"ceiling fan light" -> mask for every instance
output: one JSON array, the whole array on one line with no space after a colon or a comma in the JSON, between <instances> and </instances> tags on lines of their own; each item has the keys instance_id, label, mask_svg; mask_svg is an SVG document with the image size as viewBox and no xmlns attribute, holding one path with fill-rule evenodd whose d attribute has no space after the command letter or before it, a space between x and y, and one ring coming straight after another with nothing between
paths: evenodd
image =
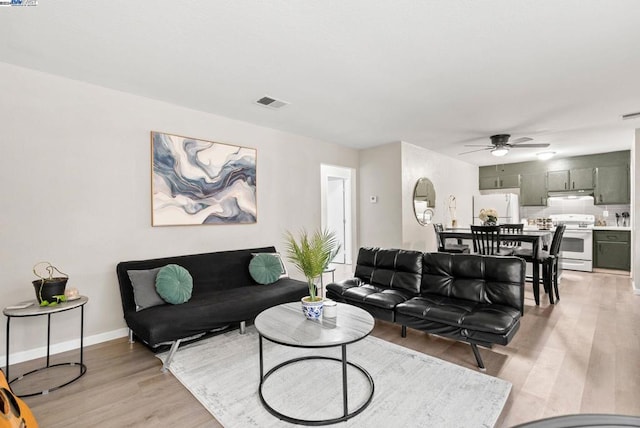
<instances>
[{"instance_id":1,"label":"ceiling fan light","mask_svg":"<svg viewBox=\"0 0 640 428\"><path fill-rule=\"evenodd\" d=\"M549 151L545 152L541 152L536 154L537 158L541 160L547 160L553 157L553 156L557 153L552 151Z\"/></svg>"},{"instance_id":2,"label":"ceiling fan light","mask_svg":"<svg viewBox=\"0 0 640 428\"><path fill-rule=\"evenodd\" d=\"M501 157L506 155L509 151L509 149L505 147L498 147L491 150L491 154L494 156Z\"/></svg>"}]
</instances>

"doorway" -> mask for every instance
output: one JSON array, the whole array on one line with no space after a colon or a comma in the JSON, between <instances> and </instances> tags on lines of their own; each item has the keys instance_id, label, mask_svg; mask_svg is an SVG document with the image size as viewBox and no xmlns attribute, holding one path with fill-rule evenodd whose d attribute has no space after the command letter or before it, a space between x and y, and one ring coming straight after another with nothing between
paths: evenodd
<instances>
[{"instance_id":1,"label":"doorway","mask_svg":"<svg viewBox=\"0 0 640 428\"><path fill-rule=\"evenodd\" d=\"M340 250L331 263L352 264L353 222L353 170L349 168L340 167L328 165L321 165L322 201L321 200L322 214L322 228L334 232L340 244Z\"/></svg>"}]
</instances>

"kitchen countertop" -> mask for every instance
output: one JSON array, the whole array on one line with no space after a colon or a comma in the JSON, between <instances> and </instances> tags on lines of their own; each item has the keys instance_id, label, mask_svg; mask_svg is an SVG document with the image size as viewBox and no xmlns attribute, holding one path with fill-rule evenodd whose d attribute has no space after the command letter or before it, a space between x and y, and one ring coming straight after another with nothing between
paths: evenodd
<instances>
[{"instance_id":1,"label":"kitchen countertop","mask_svg":"<svg viewBox=\"0 0 640 428\"><path fill-rule=\"evenodd\" d=\"M593 230L609 230L630 231L632 227L628 226L625 227L621 226L614 226L616 225L611 226L607 225L608 226L594 226Z\"/></svg>"},{"instance_id":2,"label":"kitchen countertop","mask_svg":"<svg viewBox=\"0 0 640 428\"><path fill-rule=\"evenodd\" d=\"M624 231L631 231L631 227L629 226L624 227L622 226L608 225L606 226L595 226L594 225L593 230L605 230ZM537 226L525 225L523 230L538 230ZM587 230L585 229L578 229L581 230Z\"/></svg>"}]
</instances>

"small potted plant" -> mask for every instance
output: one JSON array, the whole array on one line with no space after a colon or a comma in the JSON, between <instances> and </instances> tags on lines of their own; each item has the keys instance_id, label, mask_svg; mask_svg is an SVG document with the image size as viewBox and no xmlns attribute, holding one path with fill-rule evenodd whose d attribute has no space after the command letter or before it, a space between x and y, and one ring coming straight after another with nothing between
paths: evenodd
<instances>
[{"instance_id":1,"label":"small potted plant","mask_svg":"<svg viewBox=\"0 0 640 428\"><path fill-rule=\"evenodd\" d=\"M65 293L65 289L68 279L68 275L64 273L50 263L48 262L40 262L33 266L33 272L39 279L32 281L36 294L40 306L52 306L64 301L66 301ZM44 266L45 274L38 273L38 268ZM60 276L53 276L56 271Z\"/></svg>"},{"instance_id":2,"label":"small potted plant","mask_svg":"<svg viewBox=\"0 0 640 428\"><path fill-rule=\"evenodd\" d=\"M340 245L334 233L327 230L317 230L312 233L308 233L304 228L299 235L298 241L291 232L287 231L285 236L286 242L287 258L299 271L305 275L308 285L309 295L302 299L303 312L308 319L318 319L322 315L323 299L316 295L316 286L314 282L323 272L340 249Z\"/></svg>"}]
</instances>

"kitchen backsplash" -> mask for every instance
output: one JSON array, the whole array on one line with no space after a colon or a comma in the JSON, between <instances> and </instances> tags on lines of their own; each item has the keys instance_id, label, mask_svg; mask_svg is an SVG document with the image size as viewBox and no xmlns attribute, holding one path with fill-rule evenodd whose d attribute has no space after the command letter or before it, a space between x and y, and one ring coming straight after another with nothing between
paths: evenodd
<instances>
[{"instance_id":1,"label":"kitchen backsplash","mask_svg":"<svg viewBox=\"0 0 640 428\"><path fill-rule=\"evenodd\" d=\"M606 221L606 225L611 226L616 226L616 214L620 215L619 225L622 226L622 212L630 213L630 205L594 205L593 198L589 197L576 199L550 198L548 207L520 207L520 214L522 219L543 217L548 217L553 214L590 214L596 216L596 222L601 221ZM608 217L604 219L603 212L608 210Z\"/></svg>"}]
</instances>

